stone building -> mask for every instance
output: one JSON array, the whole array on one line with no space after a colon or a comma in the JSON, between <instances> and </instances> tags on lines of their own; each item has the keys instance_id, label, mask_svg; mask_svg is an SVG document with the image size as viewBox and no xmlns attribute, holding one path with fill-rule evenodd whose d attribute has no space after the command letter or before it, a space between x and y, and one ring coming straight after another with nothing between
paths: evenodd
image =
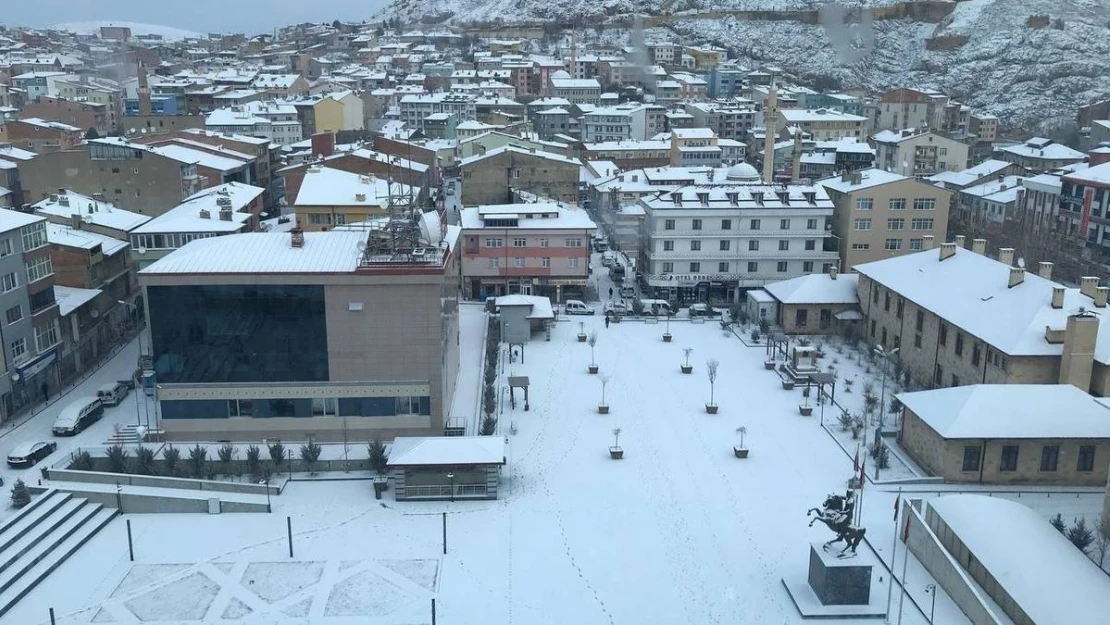
<instances>
[{"instance_id":1,"label":"stone building","mask_svg":"<svg viewBox=\"0 0 1110 625\"><path fill-rule=\"evenodd\" d=\"M460 161L462 176L462 201L465 206L512 203L514 191L524 191L559 202L574 204L578 203L580 164L578 160L539 150L505 146Z\"/></svg>"}]
</instances>

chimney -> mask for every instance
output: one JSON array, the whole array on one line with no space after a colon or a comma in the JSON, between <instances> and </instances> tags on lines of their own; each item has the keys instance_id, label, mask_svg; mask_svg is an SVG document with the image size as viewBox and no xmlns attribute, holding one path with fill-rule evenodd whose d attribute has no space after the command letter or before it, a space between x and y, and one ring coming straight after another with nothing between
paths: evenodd
<instances>
[{"instance_id":1,"label":"chimney","mask_svg":"<svg viewBox=\"0 0 1110 625\"><path fill-rule=\"evenodd\" d=\"M1064 343L1060 369L1059 383L1072 385L1089 393L1092 375L1094 352L1097 340L1099 324L1098 317L1088 314L1075 314L1068 317L1064 335Z\"/></svg>"},{"instance_id":2,"label":"chimney","mask_svg":"<svg viewBox=\"0 0 1110 625\"><path fill-rule=\"evenodd\" d=\"M1053 262L1040 262L1039 265L1038 275L1042 278L1048 280L1052 280L1052 276Z\"/></svg>"},{"instance_id":3,"label":"chimney","mask_svg":"<svg viewBox=\"0 0 1110 625\"><path fill-rule=\"evenodd\" d=\"M305 243L303 230L300 228L295 228L290 231L291 237L291 246L294 248L303 248Z\"/></svg>"},{"instance_id":4,"label":"chimney","mask_svg":"<svg viewBox=\"0 0 1110 625\"><path fill-rule=\"evenodd\" d=\"M333 155L335 151L335 135L331 132L321 132L312 135L310 139L311 149L312 154L324 157L328 157Z\"/></svg>"},{"instance_id":5,"label":"chimney","mask_svg":"<svg viewBox=\"0 0 1110 625\"><path fill-rule=\"evenodd\" d=\"M957 246L956 243L950 242L946 242L941 244L939 256L940 261L943 261L955 255Z\"/></svg>"},{"instance_id":6,"label":"chimney","mask_svg":"<svg viewBox=\"0 0 1110 625\"><path fill-rule=\"evenodd\" d=\"M838 276L838 271L836 266L834 265L830 265L829 271L829 275L832 280L836 280Z\"/></svg>"},{"instance_id":7,"label":"chimney","mask_svg":"<svg viewBox=\"0 0 1110 625\"><path fill-rule=\"evenodd\" d=\"M1107 306L1108 295L1110 295L1110 287L1100 286L1096 288L1096 296L1094 299L1094 306L1098 308L1103 308Z\"/></svg>"},{"instance_id":8,"label":"chimney","mask_svg":"<svg viewBox=\"0 0 1110 625\"><path fill-rule=\"evenodd\" d=\"M978 239L973 239L972 246L972 251L977 254L984 255L986 254L987 243L986 239L976 238Z\"/></svg>"},{"instance_id":9,"label":"chimney","mask_svg":"<svg viewBox=\"0 0 1110 625\"><path fill-rule=\"evenodd\" d=\"M934 240L934 235L924 235L922 238L922 250L929 250L933 248Z\"/></svg>"},{"instance_id":10,"label":"chimney","mask_svg":"<svg viewBox=\"0 0 1110 625\"><path fill-rule=\"evenodd\" d=\"M204 219L211 219L210 211L206 209L201 209L199 212L199 218Z\"/></svg>"},{"instance_id":11,"label":"chimney","mask_svg":"<svg viewBox=\"0 0 1110 625\"><path fill-rule=\"evenodd\" d=\"M1097 288L1099 283L1099 277L1081 277L1080 282L1080 293L1093 299L1095 297Z\"/></svg>"},{"instance_id":12,"label":"chimney","mask_svg":"<svg viewBox=\"0 0 1110 625\"><path fill-rule=\"evenodd\" d=\"M69 220L69 226L73 229L80 230L83 222L81 214L71 214Z\"/></svg>"},{"instance_id":13,"label":"chimney","mask_svg":"<svg viewBox=\"0 0 1110 625\"><path fill-rule=\"evenodd\" d=\"M1012 248L1000 248L998 256L998 261L1008 266L1012 266L1014 261L1014 256L1015 250Z\"/></svg>"},{"instance_id":14,"label":"chimney","mask_svg":"<svg viewBox=\"0 0 1110 625\"><path fill-rule=\"evenodd\" d=\"M955 245L960 248L965 248L966 236L964 235L957 235L955 238Z\"/></svg>"},{"instance_id":15,"label":"chimney","mask_svg":"<svg viewBox=\"0 0 1110 625\"><path fill-rule=\"evenodd\" d=\"M1012 288L1019 285L1024 281L1025 271L1023 268L1015 267L1011 267L1009 273L1008 288Z\"/></svg>"},{"instance_id":16,"label":"chimney","mask_svg":"<svg viewBox=\"0 0 1110 625\"><path fill-rule=\"evenodd\" d=\"M1052 291L1051 306L1054 309L1061 309L1063 305L1066 288L1063 286L1054 286Z\"/></svg>"}]
</instances>

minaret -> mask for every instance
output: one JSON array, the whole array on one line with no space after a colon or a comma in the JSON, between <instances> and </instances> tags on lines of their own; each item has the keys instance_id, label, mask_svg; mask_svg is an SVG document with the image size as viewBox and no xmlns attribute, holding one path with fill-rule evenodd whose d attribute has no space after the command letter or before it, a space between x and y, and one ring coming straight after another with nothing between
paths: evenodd
<instances>
[{"instance_id":1,"label":"minaret","mask_svg":"<svg viewBox=\"0 0 1110 625\"><path fill-rule=\"evenodd\" d=\"M764 107L765 125L765 143L763 167L763 180L764 184L773 184L774 164L775 128L777 120L777 89L773 81Z\"/></svg>"},{"instance_id":2,"label":"minaret","mask_svg":"<svg viewBox=\"0 0 1110 625\"><path fill-rule=\"evenodd\" d=\"M577 57L576 34L574 30L571 31L571 56L569 72L572 78L579 78L577 71Z\"/></svg>"},{"instance_id":3,"label":"minaret","mask_svg":"<svg viewBox=\"0 0 1110 625\"><path fill-rule=\"evenodd\" d=\"M800 128L795 130L792 160L791 182L796 183L800 180L800 160L802 152L802 132Z\"/></svg>"},{"instance_id":4,"label":"minaret","mask_svg":"<svg viewBox=\"0 0 1110 625\"><path fill-rule=\"evenodd\" d=\"M152 107L150 90L148 80L147 72L144 64L140 61L138 64L137 74L138 110L140 116L148 116L152 115Z\"/></svg>"}]
</instances>

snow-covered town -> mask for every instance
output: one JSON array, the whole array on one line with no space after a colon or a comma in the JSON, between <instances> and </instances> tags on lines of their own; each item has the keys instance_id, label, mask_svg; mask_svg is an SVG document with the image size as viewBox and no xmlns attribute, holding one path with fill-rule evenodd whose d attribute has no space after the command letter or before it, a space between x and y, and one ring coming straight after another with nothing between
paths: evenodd
<instances>
[{"instance_id":1,"label":"snow-covered town","mask_svg":"<svg viewBox=\"0 0 1110 625\"><path fill-rule=\"evenodd\" d=\"M121 21L80 21L87 12L37 17L33 6L0 13L0 508L0 625L71 625L95 623L358 625L718 624L1097 625L1110 622L1110 331L1101 321L1110 300L1110 70L1105 62L1108 6L993 0L836 2L729 0L711 10L695 2L513 3L396 0L352 21L317 12L316 21L274 27L269 18L156 17L149 6ZM1016 58L1032 66L1027 79L1011 75Z\"/></svg>"}]
</instances>

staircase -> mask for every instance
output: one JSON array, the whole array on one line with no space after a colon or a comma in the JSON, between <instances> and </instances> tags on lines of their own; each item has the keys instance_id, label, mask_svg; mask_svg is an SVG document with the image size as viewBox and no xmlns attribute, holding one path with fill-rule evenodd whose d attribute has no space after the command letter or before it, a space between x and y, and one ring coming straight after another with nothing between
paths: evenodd
<instances>
[{"instance_id":1,"label":"staircase","mask_svg":"<svg viewBox=\"0 0 1110 625\"><path fill-rule=\"evenodd\" d=\"M135 424L129 424L118 427L110 438L104 442L106 445L121 444L123 445L136 444L143 442L137 430L138 426Z\"/></svg>"},{"instance_id":2,"label":"staircase","mask_svg":"<svg viewBox=\"0 0 1110 625\"><path fill-rule=\"evenodd\" d=\"M35 498L28 506L0 526L0 617L6 613L117 515L118 511L63 492L49 490Z\"/></svg>"}]
</instances>

